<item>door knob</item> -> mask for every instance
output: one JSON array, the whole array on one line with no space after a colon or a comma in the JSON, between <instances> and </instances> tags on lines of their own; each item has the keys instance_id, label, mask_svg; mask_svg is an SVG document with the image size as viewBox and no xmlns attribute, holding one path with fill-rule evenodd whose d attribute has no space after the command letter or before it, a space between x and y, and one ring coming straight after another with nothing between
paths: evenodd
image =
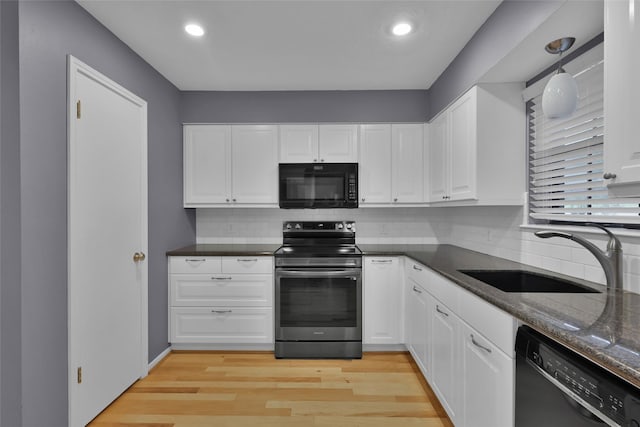
<instances>
[{"instance_id":1,"label":"door knob","mask_svg":"<svg viewBox=\"0 0 640 427\"><path fill-rule=\"evenodd\" d=\"M137 263L145 260L146 256L143 252L135 252L133 256L133 261Z\"/></svg>"}]
</instances>

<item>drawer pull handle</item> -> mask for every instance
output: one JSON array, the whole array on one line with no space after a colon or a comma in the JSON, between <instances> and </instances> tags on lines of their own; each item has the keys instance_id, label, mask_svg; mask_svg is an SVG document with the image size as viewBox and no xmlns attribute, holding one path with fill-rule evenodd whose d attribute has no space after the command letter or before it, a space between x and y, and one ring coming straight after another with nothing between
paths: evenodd
<instances>
[{"instance_id":1,"label":"drawer pull handle","mask_svg":"<svg viewBox=\"0 0 640 427\"><path fill-rule=\"evenodd\" d=\"M372 263L376 263L385 264L392 263L392 261L391 259L383 260L374 260L376 259L372 260L371 259Z\"/></svg>"},{"instance_id":2,"label":"drawer pull handle","mask_svg":"<svg viewBox=\"0 0 640 427\"><path fill-rule=\"evenodd\" d=\"M419 271L423 271L421 268L414 264L413 267L413 269Z\"/></svg>"},{"instance_id":3,"label":"drawer pull handle","mask_svg":"<svg viewBox=\"0 0 640 427\"><path fill-rule=\"evenodd\" d=\"M480 349L484 350L488 353L491 353L492 351L491 349L487 347L482 345L476 341L475 340L473 334L470 334L471 341L475 346L480 348Z\"/></svg>"},{"instance_id":4,"label":"drawer pull handle","mask_svg":"<svg viewBox=\"0 0 640 427\"><path fill-rule=\"evenodd\" d=\"M413 286L413 291L420 294L423 292L420 289L415 286Z\"/></svg>"},{"instance_id":5,"label":"drawer pull handle","mask_svg":"<svg viewBox=\"0 0 640 427\"><path fill-rule=\"evenodd\" d=\"M225 314L232 313L232 310L211 310L212 313L219 314Z\"/></svg>"},{"instance_id":6,"label":"drawer pull handle","mask_svg":"<svg viewBox=\"0 0 640 427\"><path fill-rule=\"evenodd\" d=\"M189 263L194 262L194 263L196 262L200 263L201 262L206 262L206 260L205 258L199 259L191 259L187 258L186 260L185 258L185 262Z\"/></svg>"},{"instance_id":7,"label":"drawer pull handle","mask_svg":"<svg viewBox=\"0 0 640 427\"><path fill-rule=\"evenodd\" d=\"M230 280L233 278L231 277L211 277L211 280Z\"/></svg>"},{"instance_id":8,"label":"drawer pull handle","mask_svg":"<svg viewBox=\"0 0 640 427\"><path fill-rule=\"evenodd\" d=\"M237 258L237 262L256 262L259 260L256 258Z\"/></svg>"},{"instance_id":9,"label":"drawer pull handle","mask_svg":"<svg viewBox=\"0 0 640 427\"><path fill-rule=\"evenodd\" d=\"M436 311L441 314L442 314L447 317L450 315L446 312L441 310L439 306L440 305L436 305Z\"/></svg>"}]
</instances>

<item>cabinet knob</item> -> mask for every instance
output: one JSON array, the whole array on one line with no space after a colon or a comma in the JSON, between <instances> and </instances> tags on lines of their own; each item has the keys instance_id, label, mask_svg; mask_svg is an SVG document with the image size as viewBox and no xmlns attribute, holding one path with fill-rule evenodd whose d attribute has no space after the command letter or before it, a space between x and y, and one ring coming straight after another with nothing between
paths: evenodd
<instances>
[{"instance_id":1,"label":"cabinet knob","mask_svg":"<svg viewBox=\"0 0 640 427\"><path fill-rule=\"evenodd\" d=\"M324 158L323 160L321 157L320 162L324 162Z\"/></svg>"},{"instance_id":2,"label":"cabinet knob","mask_svg":"<svg viewBox=\"0 0 640 427\"><path fill-rule=\"evenodd\" d=\"M230 202L230 198L229 200L227 197L226 202Z\"/></svg>"},{"instance_id":3,"label":"cabinet knob","mask_svg":"<svg viewBox=\"0 0 640 427\"><path fill-rule=\"evenodd\" d=\"M319 160L317 159L313 159L313 162L317 162Z\"/></svg>"},{"instance_id":4,"label":"cabinet knob","mask_svg":"<svg viewBox=\"0 0 640 427\"><path fill-rule=\"evenodd\" d=\"M396 202L399 200L396 198L394 198L393 201Z\"/></svg>"},{"instance_id":5,"label":"cabinet knob","mask_svg":"<svg viewBox=\"0 0 640 427\"><path fill-rule=\"evenodd\" d=\"M365 198L362 198L361 201L364 202L365 202Z\"/></svg>"},{"instance_id":6,"label":"cabinet knob","mask_svg":"<svg viewBox=\"0 0 640 427\"><path fill-rule=\"evenodd\" d=\"M234 198L231 200L235 203L237 200Z\"/></svg>"},{"instance_id":7,"label":"cabinet knob","mask_svg":"<svg viewBox=\"0 0 640 427\"><path fill-rule=\"evenodd\" d=\"M604 173L603 178L606 179L615 179L617 175L615 173L611 173L607 172L608 173Z\"/></svg>"}]
</instances>

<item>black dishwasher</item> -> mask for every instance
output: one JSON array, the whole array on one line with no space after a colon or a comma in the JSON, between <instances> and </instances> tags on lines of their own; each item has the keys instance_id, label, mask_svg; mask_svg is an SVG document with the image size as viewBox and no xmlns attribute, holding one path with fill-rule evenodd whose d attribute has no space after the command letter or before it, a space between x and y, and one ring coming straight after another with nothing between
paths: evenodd
<instances>
[{"instance_id":1,"label":"black dishwasher","mask_svg":"<svg viewBox=\"0 0 640 427\"><path fill-rule=\"evenodd\" d=\"M519 327L516 342L516 380L515 427L569 427L608 426L640 427L640 390L569 349L526 326Z\"/></svg>"}]
</instances>

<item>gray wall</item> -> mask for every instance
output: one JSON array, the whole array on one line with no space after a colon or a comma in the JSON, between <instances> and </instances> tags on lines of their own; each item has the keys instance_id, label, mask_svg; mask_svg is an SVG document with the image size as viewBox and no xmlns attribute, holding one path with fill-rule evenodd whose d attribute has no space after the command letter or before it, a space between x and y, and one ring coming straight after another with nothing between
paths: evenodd
<instances>
[{"instance_id":1,"label":"gray wall","mask_svg":"<svg viewBox=\"0 0 640 427\"><path fill-rule=\"evenodd\" d=\"M482 26L431 87L428 92L430 120L453 101L476 83L495 65L511 51L527 36L547 19L563 4L565 0L504 0Z\"/></svg>"},{"instance_id":2,"label":"gray wall","mask_svg":"<svg viewBox=\"0 0 640 427\"><path fill-rule=\"evenodd\" d=\"M20 72L20 173L21 216L22 324L22 421L24 427L62 427L67 425L67 382L66 203L67 195L66 172L66 102L67 54L72 54L146 100L148 104L149 200L149 359L153 358L167 347L167 287L165 251L195 241L195 219L192 211L182 209L181 185L182 177L180 118L179 114L180 92L73 1L29 1L19 2Z\"/></svg>"},{"instance_id":3,"label":"gray wall","mask_svg":"<svg viewBox=\"0 0 640 427\"><path fill-rule=\"evenodd\" d=\"M14 1L0 1L0 188L0 370L0 426L19 426L21 422L21 303L21 281L20 254L21 250L20 227L20 201L19 106L18 45L18 4Z\"/></svg>"},{"instance_id":4,"label":"gray wall","mask_svg":"<svg viewBox=\"0 0 640 427\"><path fill-rule=\"evenodd\" d=\"M387 91L275 91L253 92L208 92L194 91L182 93L181 119L183 123L223 123L318 122L423 122L428 115L427 90L389 90Z\"/></svg>"}]
</instances>

